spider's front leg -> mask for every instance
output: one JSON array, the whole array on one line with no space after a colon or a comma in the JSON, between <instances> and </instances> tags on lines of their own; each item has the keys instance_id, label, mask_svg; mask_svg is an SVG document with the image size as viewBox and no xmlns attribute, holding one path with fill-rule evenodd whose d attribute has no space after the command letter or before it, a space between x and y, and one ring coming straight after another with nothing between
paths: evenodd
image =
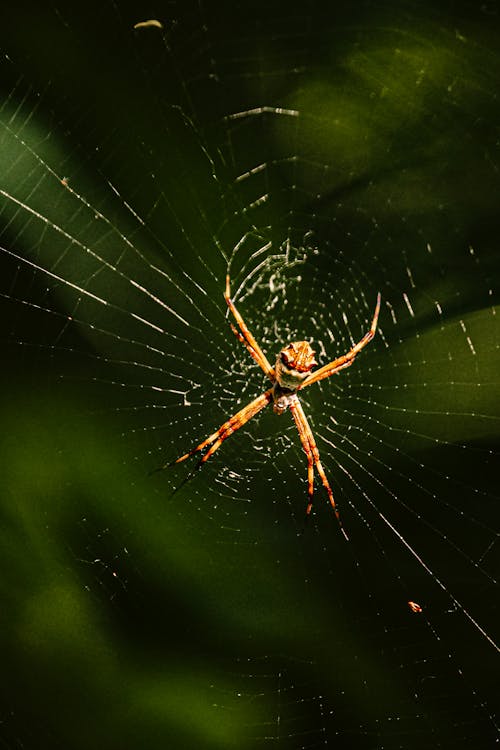
<instances>
[{"instance_id":1,"label":"spider's front leg","mask_svg":"<svg viewBox=\"0 0 500 750\"><path fill-rule=\"evenodd\" d=\"M324 379L352 365L357 355L374 337L376 332L380 310L381 296L378 292L375 310L371 326L369 330L358 343L353 346L350 351L308 375L299 388L303 388Z\"/></svg>"},{"instance_id":2,"label":"spider's front leg","mask_svg":"<svg viewBox=\"0 0 500 750\"><path fill-rule=\"evenodd\" d=\"M230 278L228 274L226 277L226 287L224 295L227 304L240 328L241 334L232 323L231 328L238 339L247 349L252 357L261 368L270 380L274 382L275 377L275 373L274 369L269 362L258 343L244 321L241 315L235 306L230 295Z\"/></svg>"}]
</instances>

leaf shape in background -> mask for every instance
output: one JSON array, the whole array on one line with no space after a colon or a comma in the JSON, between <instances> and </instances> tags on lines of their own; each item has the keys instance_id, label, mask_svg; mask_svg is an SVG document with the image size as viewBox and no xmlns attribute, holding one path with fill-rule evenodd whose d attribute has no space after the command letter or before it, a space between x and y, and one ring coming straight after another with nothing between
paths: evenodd
<instances>
[{"instance_id":1,"label":"leaf shape in background","mask_svg":"<svg viewBox=\"0 0 500 750\"><path fill-rule=\"evenodd\" d=\"M494 666L498 564L498 251L498 8L491 4L341 3L335 7L208 2L166 2L150 13L137 2L12 7L2 29L0 268L3 330L3 492L0 552L4 608L2 740L6 746L43 747L360 747L490 747L497 732L492 713L499 694ZM320 487L316 488L314 516L304 529L307 466L289 414L278 418L269 410L231 438L198 475L171 496L186 475L184 467L150 476L149 472L187 450L264 389L263 377L229 330L222 291L229 271L237 305L272 362L284 342L312 340L321 365L348 349L367 330L378 290L384 300L378 335L350 369L302 394L350 541L345 543ZM407 601L417 601L423 612L411 613Z\"/></svg>"}]
</instances>

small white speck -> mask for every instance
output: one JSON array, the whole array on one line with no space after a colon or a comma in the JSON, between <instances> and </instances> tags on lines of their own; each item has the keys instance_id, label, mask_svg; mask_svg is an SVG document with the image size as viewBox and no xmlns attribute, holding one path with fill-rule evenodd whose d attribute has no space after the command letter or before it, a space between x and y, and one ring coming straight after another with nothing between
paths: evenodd
<instances>
[{"instance_id":1,"label":"small white speck","mask_svg":"<svg viewBox=\"0 0 500 750\"><path fill-rule=\"evenodd\" d=\"M412 317L415 317L414 312L412 308L411 304L408 297L406 293L403 293L403 297L405 301L407 307Z\"/></svg>"}]
</instances>

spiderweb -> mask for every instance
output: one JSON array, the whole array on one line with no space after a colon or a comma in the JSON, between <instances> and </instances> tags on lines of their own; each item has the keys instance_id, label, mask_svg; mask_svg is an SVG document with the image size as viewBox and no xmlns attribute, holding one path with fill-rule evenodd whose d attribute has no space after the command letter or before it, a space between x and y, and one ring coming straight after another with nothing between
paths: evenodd
<instances>
[{"instance_id":1,"label":"spiderweb","mask_svg":"<svg viewBox=\"0 0 500 750\"><path fill-rule=\"evenodd\" d=\"M138 3L109 3L66 12L56 6L15 12L4 33L0 151L2 162L0 244L5 429L2 567L14 573L2 585L12 616L4 637L7 682L2 689L2 739L4 747L87 747L108 736L121 747L162 746L338 748L491 747L497 737L495 659L498 654L498 317L496 313L498 156L496 93L499 65L490 18L497 20L497 5L449 12L363 3L342 9L171 2L145 12ZM368 330L380 290L382 307L377 335L350 368L300 394L350 541L344 540L320 482L316 481L314 512L306 525L306 461L290 413L278 417L268 408L224 444L201 471L185 481L193 464L156 471L190 449L269 385L230 329L223 291L228 272L234 301L271 362L287 341L309 340L321 365L350 349ZM74 725L90 706L96 724L75 738ZM34 676L47 688L40 697Z\"/></svg>"}]
</instances>

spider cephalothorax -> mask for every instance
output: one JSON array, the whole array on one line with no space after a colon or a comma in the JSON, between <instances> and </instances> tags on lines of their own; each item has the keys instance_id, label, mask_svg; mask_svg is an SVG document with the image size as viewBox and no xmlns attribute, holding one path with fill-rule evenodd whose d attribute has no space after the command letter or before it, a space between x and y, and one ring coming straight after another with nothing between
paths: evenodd
<instances>
[{"instance_id":1,"label":"spider cephalothorax","mask_svg":"<svg viewBox=\"0 0 500 750\"><path fill-rule=\"evenodd\" d=\"M307 341L291 342L279 352L274 369L275 375L275 383L273 391L273 409L276 414L283 414L290 406L293 401L291 397L298 390L313 368L317 363L314 357L315 352Z\"/></svg>"},{"instance_id":2,"label":"spider cephalothorax","mask_svg":"<svg viewBox=\"0 0 500 750\"><path fill-rule=\"evenodd\" d=\"M317 363L314 358L315 352L307 341L291 342L281 350L273 368L230 298L230 283L228 275L226 281L225 299L239 327L239 332L232 323L232 330L271 381L272 386L225 422L219 429L198 445L187 453L179 457L174 463L180 463L196 453L204 452L197 466L201 467L220 446L224 440L241 427L266 406L272 402L275 413L280 414L290 408L308 461L308 491L309 501L305 513L310 514L312 506L314 475L314 467L318 472L340 524L340 519L329 483L321 463L315 439L297 394L299 390L334 374L352 365L356 356L361 350L375 335L380 308L380 293L378 294L375 311L370 329L361 340L344 355L339 356L331 362L312 372Z\"/></svg>"},{"instance_id":3,"label":"spider cephalothorax","mask_svg":"<svg viewBox=\"0 0 500 750\"><path fill-rule=\"evenodd\" d=\"M282 363L288 367L296 370L302 373L308 373L317 363L314 357L316 352L311 347L309 343L305 341L298 342L293 342L289 344L281 350L279 357Z\"/></svg>"},{"instance_id":4,"label":"spider cephalothorax","mask_svg":"<svg viewBox=\"0 0 500 750\"><path fill-rule=\"evenodd\" d=\"M281 386L295 390L300 386L317 363L314 357L315 352L311 347L309 343L305 341L293 342L289 344L281 350L276 360L275 369L276 380Z\"/></svg>"}]
</instances>

